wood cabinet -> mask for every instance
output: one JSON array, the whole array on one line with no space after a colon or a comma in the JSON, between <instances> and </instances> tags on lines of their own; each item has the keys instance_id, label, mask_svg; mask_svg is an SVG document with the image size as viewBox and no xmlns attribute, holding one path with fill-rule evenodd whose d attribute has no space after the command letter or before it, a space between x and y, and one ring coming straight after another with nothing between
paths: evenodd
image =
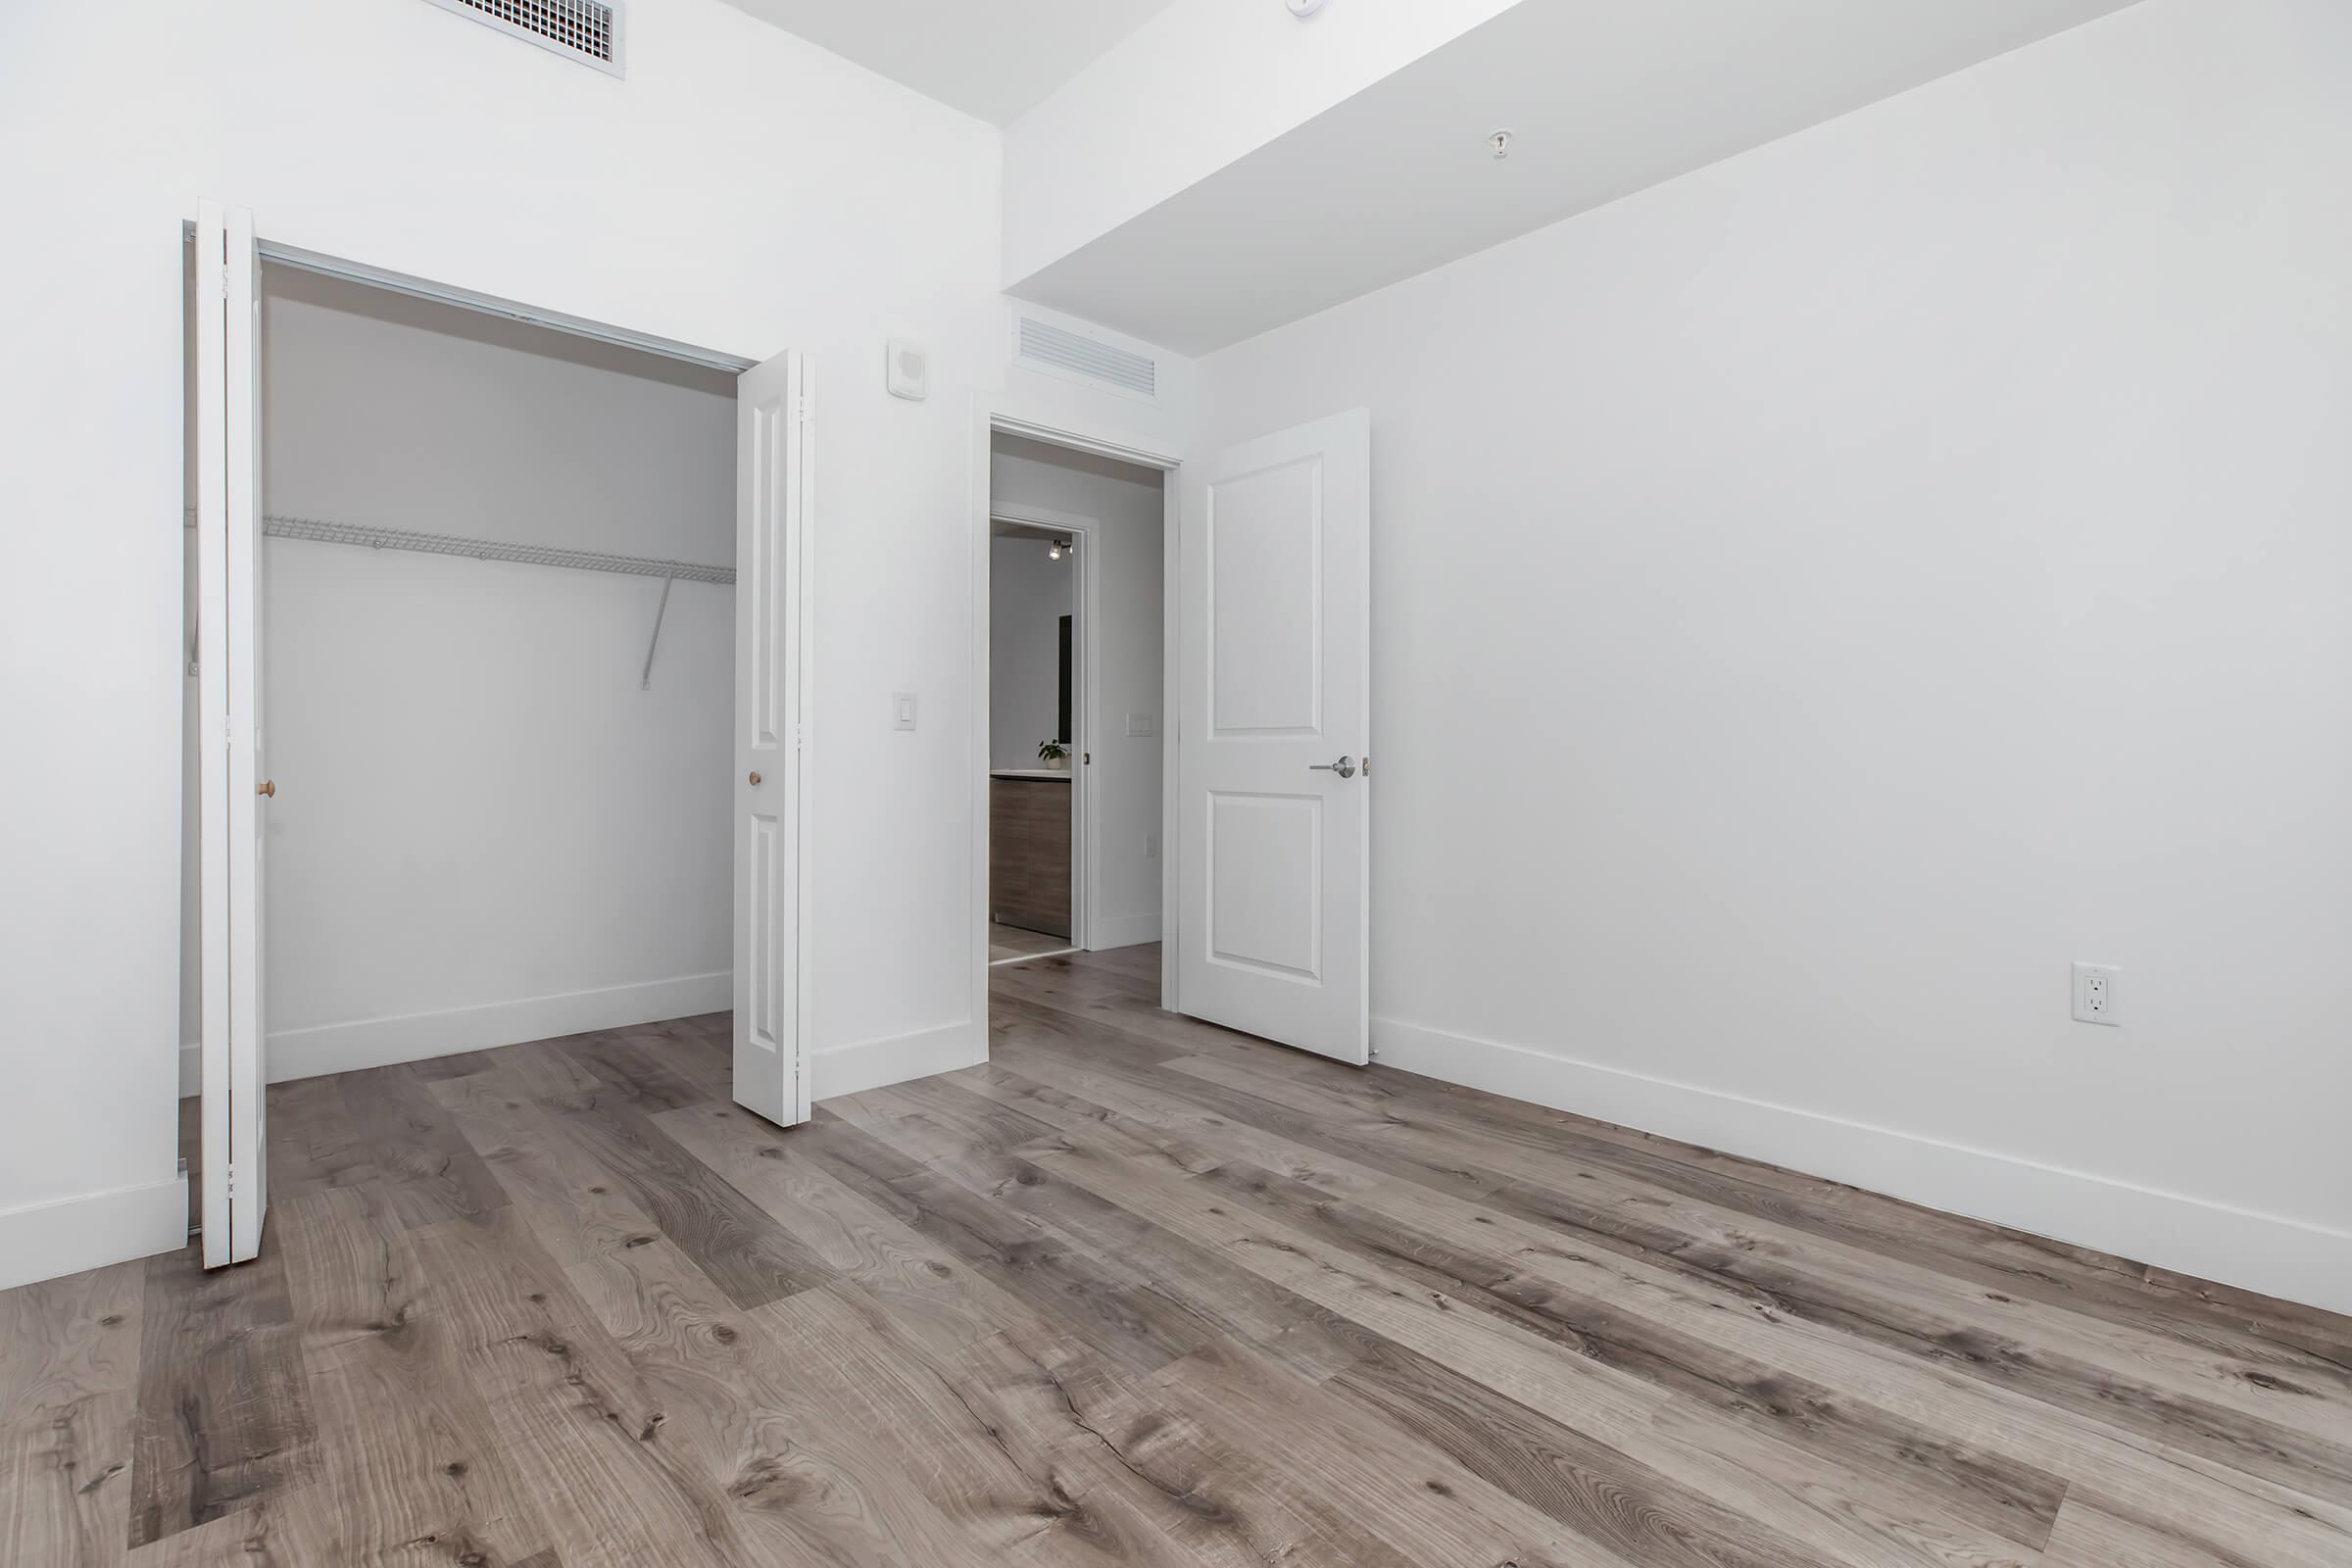
<instances>
[{"instance_id":1,"label":"wood cabinet","mask_svg":"<svg viewBox=\"0 0 2352 1568\"><path fill-rule=\"evenodd\" d=\"M991 776L990 905L993 920L1067 939L1071 931L1071 803L1073 786L1068 778L1052 779Z\"/></svg>"}]
</instances>

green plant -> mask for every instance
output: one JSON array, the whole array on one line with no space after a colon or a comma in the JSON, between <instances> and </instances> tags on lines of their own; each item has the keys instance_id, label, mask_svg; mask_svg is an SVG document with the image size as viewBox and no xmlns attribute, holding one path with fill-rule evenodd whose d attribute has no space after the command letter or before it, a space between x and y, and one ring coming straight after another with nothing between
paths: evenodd
<instances>
[{"instance_id":1,"label":"green plant","mask_svg":"<svg viewBox=\"0 0 2352 1568\"><path fill-rule=\"evenodd\" d=\"M1048 740L1040 743L1038 747L1038 755L1041 760L1051 761L1065 760L1069 754L1067 748L1057 740Z\"/></svg>"}]
</instances>

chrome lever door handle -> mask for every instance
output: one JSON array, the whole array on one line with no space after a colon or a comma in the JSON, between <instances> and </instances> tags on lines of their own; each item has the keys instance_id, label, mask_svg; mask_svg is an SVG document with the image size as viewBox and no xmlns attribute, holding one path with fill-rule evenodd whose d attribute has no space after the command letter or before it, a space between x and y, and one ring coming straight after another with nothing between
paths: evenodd
<instances>
[{"instance_id":1,"label":"chrome lever door handle","mask_svg":"<svg viewBox=\"0 0 2352 1568\"><path fill-rule=\"evenodd\" d=\"M1357 772L1355 761L1350 756L1343 755L1336 762L1323 764L1309 764L1309 770L1328 770L1334 772L1344 779L1352 778Z\"/></svg>"}]
</instances>

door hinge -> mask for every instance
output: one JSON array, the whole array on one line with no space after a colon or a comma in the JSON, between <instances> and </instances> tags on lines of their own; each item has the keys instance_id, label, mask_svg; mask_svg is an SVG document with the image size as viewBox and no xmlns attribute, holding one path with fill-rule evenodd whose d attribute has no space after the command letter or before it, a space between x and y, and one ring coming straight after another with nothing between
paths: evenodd
<instances>
[{"instance_id":1,"label":"door hinge","mask_svg":"<svg viewBox=\"0 0 2352 1568\"><path fill-rule=\"evenodd\" d=\"M229 270L224 263L220 271L220 297L224 300L229 298L231 293L231 285Z\"/></svg>"}]
</instances>

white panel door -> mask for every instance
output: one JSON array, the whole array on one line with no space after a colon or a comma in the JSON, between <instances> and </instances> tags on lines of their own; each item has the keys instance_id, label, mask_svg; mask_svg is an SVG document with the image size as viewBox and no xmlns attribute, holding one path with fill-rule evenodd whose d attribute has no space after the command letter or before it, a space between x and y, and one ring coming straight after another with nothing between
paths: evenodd
<instances>
[{"instance_id":1,"label":"white panel door","mask_svg":"<svg viewBox=\"0 0 2352 1568\"><path fill-rule=\"evenodd\" d=\"M794 1125L809 1117L800 949L804 920L801 827L804 817L805 671L802 646L808 593L811 372L804 356L790 351L742 373L739 382L735 803L733 1095L736 1102L778 1124Z\"/></svg>"},{"instance_id":2,"label":"white panel door","mask_svg":"<svg viewBox=\"0 0 2352 1568\"><path fill-rule=\"evenodd\" d=\"M1369 413L1357 410L1247 443L1186 467L1181 547L1179 1004L1186 1013L1359 1064L1368 1059L1369 646Z\"/></svg>"},{"instance_id":3,"label":"white panel door","mask_svg":"<svg viewBox=\"0 0 2352 1568\"><path fill-rule=\"evenodd\" d=\"M263 941L264 844L268 808L276 790L264 765L261 570L262 538L258 261L250 211L201 203L195 264L198 531L199 813L203 1256L208 1268L249 1259L258 1253L267 1205Z\"/></svg>"}]
</instances>

